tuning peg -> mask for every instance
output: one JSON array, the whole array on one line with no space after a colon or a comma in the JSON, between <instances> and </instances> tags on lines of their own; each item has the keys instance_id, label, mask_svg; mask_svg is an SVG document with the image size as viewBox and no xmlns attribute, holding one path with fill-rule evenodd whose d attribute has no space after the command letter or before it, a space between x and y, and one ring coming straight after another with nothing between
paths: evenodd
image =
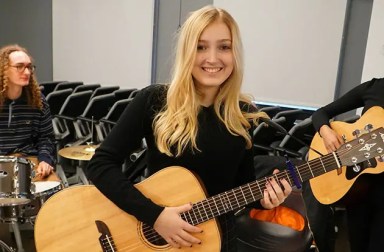
<instances>
[{"instance_id":1,"label":"tuning peg","mask_svg":"<svg viewBox=\"0 0 384 252\"><path fill-rule=\"evenodd\" d=\"M358 138L360 134L360 130L358 129L357 129L353 131L352 134L354 136L357 138Z\"/></svg>"},{"instance_id":2,"label":"tuning peg","mask_svg":"<svg viewBox=\"0 0 384 252\"><path fill-rule=\"evenodd\" d=\"M356 164L354 164L353 167L353 171L356 172L360 172L361 168L360 165Z\"/></svg>"},{"instance_id":3,"label":"tuning peg","mask_svg":"<svg viewBox=\"0 0 384 252\"><path fill-rule=\"evenodd\" d=\"M372 124L368 124L363 128L367 131L370 132L373 128Z\"/></svg>"}]
</instances>

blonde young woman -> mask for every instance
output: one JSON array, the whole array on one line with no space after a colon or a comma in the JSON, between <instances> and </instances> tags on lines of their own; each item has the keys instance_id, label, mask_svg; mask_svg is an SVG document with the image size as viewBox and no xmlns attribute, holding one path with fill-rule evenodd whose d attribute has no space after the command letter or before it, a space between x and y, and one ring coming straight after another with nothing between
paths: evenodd
<instances>
[{"instance_id":1,"label":"blonde young woman","mask_svg":"<svg viewBox=\"0 0 384 252\"><path fill-rule=\"evenodd\" d=\"M52 173L54 165L56 161L56 148L52 124L52 120L48 104L40 91L35 74L35 67L33 64L32 58L26 49L18 45L8 45L0 48L0 155L20 154L27 156L36 156L38 160L37 171L43 178Z\"/></svg>"},{"instance_id":2,"label":"blonde young woman","mask_svg":"<svg viewBox=\"0 0 384 252\"><path fill-rule=\"evenodd\" d=\"M141 90L122 115L118 123L96 152L88 166L88 176L98 189L122 209L155 229L168 243L175 248L197 246L204 246L204 242L195 235L204 231L198 226L192 225L180 218L180 214L191 209L191 203L175 207L162 206L145 197L122 173L121 166L128 153L134 151L144 137L147 144L147 168L150 174L170 166L180 166L191 170L201 179L209 197L254 180L254 175L251 131L260 115L247 98L240 94L243 73L242 48L238 26L229 13L222 9L211 6L207 6L192 13L181 28L178 43L173 77L170 85L152 85ZM291 192L291 187L286 180L277 181L273 178L267 185L260 203L262 207L269 209L279 206ZM220 224L222 237L221 251L236 251L236 239L233 211L218 218Z\"/></svg>"}]
</instances>

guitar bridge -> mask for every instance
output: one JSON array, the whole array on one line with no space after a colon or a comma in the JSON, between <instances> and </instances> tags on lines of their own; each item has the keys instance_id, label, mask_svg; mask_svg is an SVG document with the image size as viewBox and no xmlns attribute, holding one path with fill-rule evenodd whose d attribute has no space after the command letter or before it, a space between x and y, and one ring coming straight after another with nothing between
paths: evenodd
<instances>
[{"instance_id":1,"label":"guitar bridge","mask_svg":"<svg viewBox=\"0 0 384 252\"><path fill-rule=\"evenodd\" d=\"M107 225L103 222L99 220L96 220L95 222L99 232L101 234L99 238L99 241L103 252L113 252L117 251L117 249L114 242L111 234Z\"/></svg>"}]
</instances>

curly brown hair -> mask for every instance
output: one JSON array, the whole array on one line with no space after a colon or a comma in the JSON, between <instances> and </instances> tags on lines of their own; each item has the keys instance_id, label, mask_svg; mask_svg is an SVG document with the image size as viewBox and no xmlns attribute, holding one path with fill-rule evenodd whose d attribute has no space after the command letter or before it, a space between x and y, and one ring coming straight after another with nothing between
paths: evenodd
<instances>
[{"instance_id":1,"label":"curly brown hair","mask_svg":"<svg viewBox=\"0 0 384 252\"><path fill-rule=\"evenodd\" d=\"M4 103L4 102L7 97L8 79L5 73L9 68L10 64L9 55L13 52L17 51L21 51L27 54L33 63L33 59L26 49L16 44L12 44L2 47L0 50L0 108ZM43 106L41 99L41 92L36 78L35 73L31 73L29 84L23 88L23 92L25 92L27 98L28 104L35 108L39 108L41 110Z\"/></svg>"}]
</instances>

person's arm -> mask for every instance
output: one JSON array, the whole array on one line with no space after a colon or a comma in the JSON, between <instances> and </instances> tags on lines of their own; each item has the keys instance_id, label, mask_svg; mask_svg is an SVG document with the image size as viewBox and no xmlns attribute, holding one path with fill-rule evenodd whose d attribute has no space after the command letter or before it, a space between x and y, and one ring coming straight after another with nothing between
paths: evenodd
<instances>
[{"instance_id":1,"label":"person's arm","mask_svg":"<svg viewBox=\"0 0 384 252\"><path fill-rule=\"evenodd\" d=\"M279 205L284 202L285 198L291 193L292 189L288 182L285 179L281 181L276 181L274 178L266 187L266 189L263 193L263 198L253 203L249 204L250 207L261 209L271 209ZM255 175L254 156L254 152L252 148L245 150L245 155L239 168L239 172L237 178L237 185L243 185L249 182L255 181L256 177ZM249 131L250 135L253 132L254 126ZM274 173L278 172L277 168Z\"/></svg>"},{"instance_id":2,"label":"person's arm","mask_svg":"<svg viewBox=\"0 0 384 252\"><path fill-rule=\"evenodd\" d=\"M321 108L314 112L312 116L312 120L315 130L319 132L320 128L324 125L330 125L329 123L330 119L336 116L354 109L364 106L364 102L362 96L362 95L373 80L372 81L366 82L357 86L348 92L338 99Z\"/></svg>"},{"instance_id":3,"label":"person's arm","mask_svg":"<svg viewBox=\"0 0 384 252\"><path fill-rule=\"evenodd\" d=\"M338 115L357 108L364 106L362 95L367 88L374 80L373 80L357 86L338 99L331 103L315 111L312 117L313 124L315 129L319 133L323 140L325 147L329 153L337 150L343 143L341 136L336 133L331 127L329 122L331 118Z\"/></svg>"},{"instance_id":4,"label":"person's arm","mask_svg":"<svg viewBox=\"0 0 384 252\"><path fill-rule=\"evenodd\" d=\"M127 107L116 124L103 142L100 147L96 149L95 154L90 161L87 168L87 176L98 189L121 209L134 216L139 220L153 226L157 218L163 209L163 207L157 205L147 198L137 189L133 185L128 178L123 175L122 168L122 164L129 154L139 146L144 135L144 122L149 113L148 102L150 93L147 88L138 93L134 99Z\"/></svg>"},{"instance_id":5,"label":"person's arm","mask_svg":"<svg viewBox=\"0 0 384 252\"><path fill-rule=\"evenodd\" d=\"M44 97L42 97L43 107L41 113L40 121L39 130L37 141L38 159L39 163L44 162L52 167L56 164L56 148L53 129L52 123L52 119L50 111L49 106Z\"/></svg>"}]
</instances>

